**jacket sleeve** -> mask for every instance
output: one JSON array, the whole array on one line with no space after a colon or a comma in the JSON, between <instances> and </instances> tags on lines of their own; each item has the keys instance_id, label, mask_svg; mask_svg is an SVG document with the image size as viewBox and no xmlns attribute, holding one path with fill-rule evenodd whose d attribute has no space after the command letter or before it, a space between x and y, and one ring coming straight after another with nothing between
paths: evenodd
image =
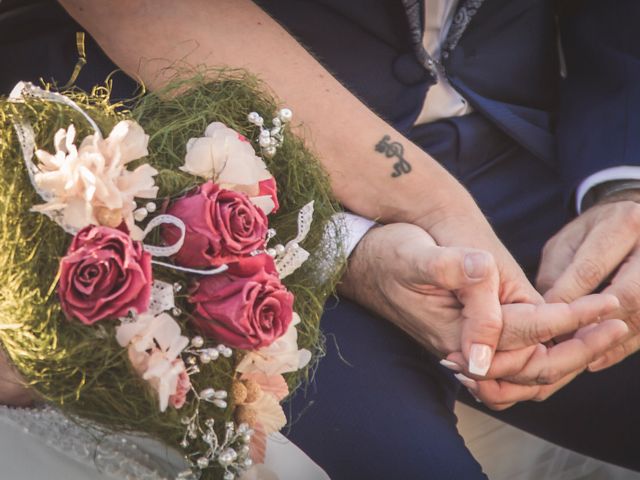
<instances>
[{"instance_id":1,"label":"jacket sleeve","mask_svg":"<svg viewBox=\"0 0 640 480\"><path fill-rule=\"evenodd\" d=\"M566 186L566 199L571 202L576 189L582 180L598 171L617 166L640 166L640 29L638 25L640 18L640 0L578 0L571 2L562 2L559 18L560 43L566 63L566 78L561 82L557 130L558 159L561 173Z\"/></svg>"}]
</instances>

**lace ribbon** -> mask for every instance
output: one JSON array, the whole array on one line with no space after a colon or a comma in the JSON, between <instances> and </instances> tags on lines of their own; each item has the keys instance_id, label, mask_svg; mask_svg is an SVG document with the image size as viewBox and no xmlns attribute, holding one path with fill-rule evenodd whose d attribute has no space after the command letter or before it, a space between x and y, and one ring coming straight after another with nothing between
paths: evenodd
<instances>
[{"instance_id":1,"label":"lace ribbon","mask_svg":"<svg viewBox=\"0 0 640 480\"><path fill-rule=\"evenodd\" d=\"M314 207L314 201L311 202L302 207L298 215L298 232L295 238L291 240L286 244L284 253L280 257L276 259L276 267L279 273L281 280L296 271L310 256L309 252L298 245L305 240L310 230L313 219Z\"/></svg>"}]
</instances>

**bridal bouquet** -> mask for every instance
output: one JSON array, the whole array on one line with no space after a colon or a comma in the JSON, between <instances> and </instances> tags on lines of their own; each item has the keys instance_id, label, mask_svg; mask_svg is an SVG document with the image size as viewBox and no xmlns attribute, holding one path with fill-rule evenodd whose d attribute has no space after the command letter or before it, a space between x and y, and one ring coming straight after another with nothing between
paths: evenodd
<instances>
[{"instance_id":1,"label":"bridal bouquet","mask_svg":"<svg viewBox=\"0 0 640 480\"><path fill-rule=\"evenodd\" d=\"M96 422L108 431L144 433L182 450L190 467L179 478L237 479L264 461L268 435L281 430L287 422L281 403L306 377L313 357L322 352L318 325L324 299L332 291L341 268L332 217L336 211L326 177L315 159L287 129L293 112L277 108L256 81L244 75L221 74L213 82L201 76L172 84L165 91L140 97L131 109L110 102L106 86L87 94L76 90L59 93L21 82L0 105L2 177L0 184L0 337L7 352L27 382L46 401L57 406L75 419Z\"/></svg>"}]
</instances>

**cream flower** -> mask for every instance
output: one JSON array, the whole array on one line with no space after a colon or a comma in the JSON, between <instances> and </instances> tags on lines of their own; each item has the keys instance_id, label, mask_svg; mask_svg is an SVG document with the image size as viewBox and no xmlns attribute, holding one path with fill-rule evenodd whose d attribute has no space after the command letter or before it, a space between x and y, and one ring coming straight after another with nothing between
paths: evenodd
<instances>
[{"instance_id":1,"label":"cream flower","mask_svg":"<svg viewBox=\"0 0 640 480\"><path fill-rule=\"evenodd\" d=\"M233 399L236 406L235 414L236 420L240 423L246 423L253 428L258 425L262 427L267 434L278 431L286 425L286 417L282 407L279 402L279 398L283 385L287 395L288 391L284 377L280 375L273 377L247 378L241 377L234 387L233 394Z\"/></svg>"},{"instance_id":2,"label":"cream flower","mask_svg":"<svg viewBox=\"0 0 640 480\"><path fill-rule=\"evenodd\" d=\"M47 203L33 207L34 211L61 216L61 223L65 226L80 229L90 224L117 227L122 221L126 223L134 239L139 240L142 232L134 223L133 212L136 207L134 198L156 198L157 190L153 178L158 172L148 164L139 165L133 172L126 169L127 164L148 154L147 147L148 137L135 121L127 120L118 123L105 140L98 134L86 136L78 148L75 144L75 127L71 124L68 129L60 129L54 136L55 155L42 150L36 151L39 171L35 176L35 182L49 197Z\"/></svg>"},{"instance_id":3,"label":"cream flower","mask_svg":"<svg viewBox=\"0 0 640 480\"><path fill-rule=\"evenodd\" d=\"M136 372L154 388L158 394L160 411L165 411L170 402L175 408L180 408L184 403L184 398L190 386L184 363L180 357L181 352L186 348L189 342L188 338L181 335L180 327L170 315L164 313L157 316L146 314L138 316L135 321L123 323L116 328L116 339L122 347L128 347L129 358Z\"/></svg>"},{"instance_id":4,"label":"cream flower","mask_svg":"<svg viewBox=\"0 0 640 480\"><path fill-rule=\"evenodd\" d=\"M262 373L269 376L297 371L307 365L311 359L311 351L304 349L298 349L296 325L300 323L300 317L294 312L292 321L284 335L267 347L247 353L237 366L237 371L247 374L256 373Z\"/></svg>"},{"instance_id":5,"label":"cream flower","mask_svg":"<svg viewBox=\"0 0 640 480\"><path fill-rule=\"evenodd\" d=\"M274 209L274 203L269 196L259 195L259 182L272 178L263 160L257 156L251 144L237 132L220 122L213 122L206 128L204 137L188 139L185 165L179 169L185 172L218 183L222 188L244 192L261 208L268 214Z\"/></svg>"}]
</instances>

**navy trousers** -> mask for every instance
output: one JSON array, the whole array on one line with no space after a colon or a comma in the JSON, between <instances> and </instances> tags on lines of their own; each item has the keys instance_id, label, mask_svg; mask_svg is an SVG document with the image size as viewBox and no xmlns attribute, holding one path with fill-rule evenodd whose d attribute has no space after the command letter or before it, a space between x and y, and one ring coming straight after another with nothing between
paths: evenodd
<instances>
[{"instance_id":1,"label":"navy trousers","mask_svg":"<svg viewBox=\"0 0 640 480\"><path fill-rule=\"evenodd\" d=\"M329 473L334 480L421 479L485 479L480 467L470 455L457 432L453 406L459 387L450 372L439 366L436 359L389 323L344 300L328 305L322 326L327 340L327 352L309 386L294 397L288 406L291 425L287 434ZM500 236L529 274L533 276L544 241L566 222L569 216L562 200L557 173L534 157L477 114L416 127L409 135L469 188ZM640 397L639 355L601 373L583 375L542 404L524 403L496 415L508 422L580 452L640 471L640 456L636 456ZM56 79L64 84L75 64L75 32L81 29L54 2L37 2L4 12L0 4L0 57L4 62L0 77L0 92L6 94L18 80ZM116 68L89 38L87 42L88 64L81 73L76 84L85 90L102 81ZM115 98L131 97L136 87L132 80L120 74L114 81Z\"/></svg>"}]
</instances>

